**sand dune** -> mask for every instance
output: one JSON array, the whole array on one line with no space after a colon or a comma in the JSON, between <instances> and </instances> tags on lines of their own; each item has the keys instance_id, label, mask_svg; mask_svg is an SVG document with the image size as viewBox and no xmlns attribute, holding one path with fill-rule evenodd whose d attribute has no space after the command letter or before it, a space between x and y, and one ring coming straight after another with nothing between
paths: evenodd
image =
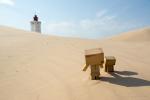
<instances>
[{"instance_id":1,"label":"sand dune","mask_svg":"<svg viewBox=\"0 0 150 100\"><path fill-rule=\"evenodd\" d=\"M60 100L58 99L65 100L121 100L150 100L150 72L149 74L150 69L149 64L150 66L150 46L149 48L150 43L148 38L144 38L146 37L140 33L149 35L147 31L142 31L138 33L134 32L134 35L138 35L135 40L142 38L141 42L127 42L135 36L129 35L128 34L128 38L124 39L124 36L116 38L117 42L113 40L103 41L91 40L72 38L68 38L52 36L44 36L40 34L31 32L24 31L6 27L0 27L0 84L0 100ZM86 72L82 72L82 69L85 62L84 57L84 50L91 48L96 48L101 47L104 49L105 55L114 55L117 59L117 63L115 67L116 72L113 74L107 74L101 68L101 80L91 81L89 78L89 70Z\"/></svg>"},{"instance_id":2,"label":"sand dune","mask_svg":"<svg viewBox=\"0 0 150 100\"><path fill-rule=\"evenodd\" d=\"M130 41L134 42L132 41L139 42L137 41L142 42L146 41L144 42L150 41L150 27L145 27L147 28L143 28L141 29L135 30L128 32L120 34L119 35L112 38L110 39L117 41L121 41L119 40L124 41Z\"/></svg>"}]
</instances>

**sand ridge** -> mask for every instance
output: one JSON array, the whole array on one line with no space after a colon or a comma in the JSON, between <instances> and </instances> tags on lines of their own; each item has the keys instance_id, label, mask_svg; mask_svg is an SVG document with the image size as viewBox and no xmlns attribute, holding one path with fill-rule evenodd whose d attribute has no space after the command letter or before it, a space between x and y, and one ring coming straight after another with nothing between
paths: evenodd
<instances>
[{"instance_id":1,"label":"sand ridge","mask_svg":"<svg viewBox=\"0 0 150 100\"><path fill-rule=\"evenodd\" d=\"M118 35L113 37L114 38L111 37L110 39L115 41L119 41L134 42L145 42L150 41L150 27L145 27L147 28L136 29L138 30L133 30L129 32L122 33Z\"/></svg>"}]
</instances>

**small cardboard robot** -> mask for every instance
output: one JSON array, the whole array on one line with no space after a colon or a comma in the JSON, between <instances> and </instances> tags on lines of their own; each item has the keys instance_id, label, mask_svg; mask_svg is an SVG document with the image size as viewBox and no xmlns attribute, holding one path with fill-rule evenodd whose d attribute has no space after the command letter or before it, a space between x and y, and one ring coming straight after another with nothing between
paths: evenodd
<instances>
[{"instance_id":1,"label":"small cardboard robot","mask_svg":"<svg viewBox=\"0 0 150 100\"><path fill-rule=\"evenodd\" d=\"M114 72L114 66L116 62L116 60L114 56L106 56L105 59L106 60L105 67L105 72Z\"/></svg>"},{"instance_id":2,"label":"small cardboard robot","mask_svg":"<svg viewBox=\"0 0 150 100\"><path fill-rule=\"evenodd\" d=\"M85 72L90 65L91 71L91 79L94 80L99 79L100 73L100 67L103 67L104 59L104 54L102 48L95 48L97 49L93 49L87 50L85 52L85 57L86 63L84 67L83 72L84 70Z\"/></svg>"}]
</instances>

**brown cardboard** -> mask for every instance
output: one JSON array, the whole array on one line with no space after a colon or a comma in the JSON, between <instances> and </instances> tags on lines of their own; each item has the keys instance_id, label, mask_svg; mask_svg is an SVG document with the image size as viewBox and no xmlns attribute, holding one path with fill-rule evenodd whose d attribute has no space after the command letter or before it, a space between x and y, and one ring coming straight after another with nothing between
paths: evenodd
<instances>
[{"instance_id":1,"label":"brown cardboard","mask_svg":"<svg viewBox=\"0 0 150 100\"><path fill-rule=\"evenodd\" d=\"M93 75L93 77L91 74L91 79L94 80L95 80L99 79L99 76L97 76Z\"/></svg>"},{"instance_id":2,"label":"brown cardboard","mask_svg":"<svg viewBox=\"0 0 150 100\"><path fill-rule=\"evenodd\" d=\"M105 72L114 72L114 66L105 66Z\"/></svg>"},{"instance_id":3,"label":"brown cardboard","mask_svg":"<svg viewBox=\"0 0 150 100\"><path fill-rule=\"evenodd\" d=\"M104 54L102 48L95 48L97 49L93 49L85 50L85 54L86 64L89 65L99 65L104 63Z\"/></svg>"},{"instance_id":4,"label":"brown cardboard","mask_svg":"<svg viewBox=\"0 0 150 100\"><path fill-rule=\"evenodd\" d=\"M92 65L90 66L91 70L91 79L94 80L99 78L100 74L100 66L98 65Z\"/></svg>"},{"instance_id":5,"label":"brown cardboard","mask_svg":"<svg viewBox=\"0 0 150 100\"><path fill-rule=\"evenodd\" d=\"M107 66L111 65L109 66L114 65L115 65L116 61L115 57L113 56L107 56L105 57L106 61L105 65L109 65Z\"/></svg>"},{"instance_id":6,"label":"brown cardboard","mask_svg":"<svg viewBox=\"0 0 150 100\"><path fill-rule=\"evenodd\" d=\"M83 71L86 71L89 66L90 65L86 65L85 63Z\"/></svg>"},{"instance_id":7,"label":"brown cardboard","mask_svg":"<svg viewBox=\"0 0 150 100\"><path fill-rule=\"evenodd\" d=\"M100 67L98 66L91 66L91 72L99 72L100 71Z\"/></svg>"},{"instance_id":8,"label":"brown cardboard","mask_svg":"<svg viewBox=\"0 0 150 100\"><path fill-rule=\"evenodd\" d=\"M114 66L116 62L116 60L114 56L106 56L105 59L106 59L105 68L105 72L113 72L114 70Z\"/></svg>"}]
</instances>

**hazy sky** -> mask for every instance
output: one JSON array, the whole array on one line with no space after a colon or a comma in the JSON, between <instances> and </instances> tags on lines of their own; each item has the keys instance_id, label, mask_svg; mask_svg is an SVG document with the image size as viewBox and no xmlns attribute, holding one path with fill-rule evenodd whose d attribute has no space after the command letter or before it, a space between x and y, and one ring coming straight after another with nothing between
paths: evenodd
<instances>
[{"instance_id":1,"label":"hazy sky","mask_svg":"<svg viewBox=\"0 0 150 100\"><path fill-rule=\"evenodd\" d=\"M35 13L36 12L42 22L42 30L43 34L51 34L56 35L77 37L90 38L97 38L101 37L110 36L116 34L134 29L143 27L148 26L150 26L150 0L0 0L0 25L5 25L9 26L23 29L28 30L30 30L30 23L29 23L32 19L32 18Z\"/></svg>"}]
</instances>

